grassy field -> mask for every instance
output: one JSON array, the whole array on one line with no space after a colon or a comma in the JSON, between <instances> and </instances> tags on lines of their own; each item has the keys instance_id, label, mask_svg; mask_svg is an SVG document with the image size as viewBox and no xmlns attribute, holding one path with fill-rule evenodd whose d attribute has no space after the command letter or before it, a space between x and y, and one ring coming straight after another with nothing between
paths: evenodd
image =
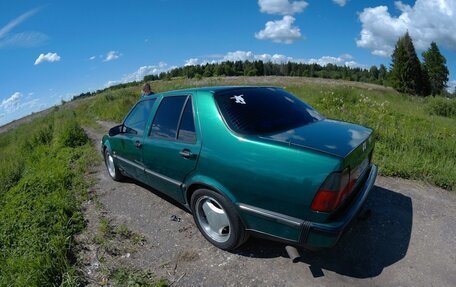
<instances>
[{"instance_id":1,"label":"grassy field","mask_svg":"<svg viewBox=\"0 0 456 287\"><path fill-rule=\"evenodd\" d=\"M74 101L54 109L43 116L0 135L0 286L77 286L81 284L75 268L72 251L74 247L73 236L85 228L79 203L86 197L87 183L83 180L88 168L98 158L80 126L96 126L96 120L106 120L120 122L139 97L140 86L121 89L106 90L92 97ZM377 141L374 161L379 165L381 174L422 180L450 190L456 190L456 101L436 98L420 98L401 95L390 89L373 85L301 78L269 77L237 78L213 78L198 80L179 79L153 82L153 90L157 92L190 87L220 85L267 85L283 87L310 104L327 117L352 122L376 129ZM118 271L118 281L129 280L126 272Z\"/></svg>"},{"instance_id":2,"label":"grassy field","mask_svg":"<svg viewBox=\"0 0 456 287\"><path fill-rule=\"evenodd\" d=\"M313 106L326 117L360 124L376 129L377 140L374 162L378 164L382 175L422 180L449 190L456 190L456 101L439 98L425 98L402 95L389 88L367 84L328 80L284 77L235 77L231 78L210 78L199 80L178 79L170 81L153 81L154 92L158 92L189 87L220 85L269 85L283 87ZM140 86L105 91L95 96L92 100L83 103L75 110L84 124L90 124L97 120L106 120L120 122L139 97Z\"/></svg>"},{"instance_id":3,"label":"grassy field","mask_svg":"<svg viewBox=\"0 0 456 287\"><path fill-rule=\"evenodd\" d=\"M11 131L0 136L0 208L0 286L75 286L79 284L72 261L72 236L84 227L83 217L80 209L80 203L84 196L87 185L83 178L87 168L95 156L86 136L71 111L57 112Z\"/></svg>"}]
</instances>

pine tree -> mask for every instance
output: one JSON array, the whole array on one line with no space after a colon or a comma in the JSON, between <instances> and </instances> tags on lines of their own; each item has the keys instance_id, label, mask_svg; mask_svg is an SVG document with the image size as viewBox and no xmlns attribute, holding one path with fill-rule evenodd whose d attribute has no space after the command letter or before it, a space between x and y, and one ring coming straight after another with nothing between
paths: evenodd
<instances>
[{"instance_id":1,"label":"pine tree","mask_svg":"<svg viewBox=\"0 0 456 287\"><path fill-rule=\"evenodd\" d=\"M411 36L407 33L399 39L392 56L392 62L390 78L392 84L395 89L401 92L416 95L423 95L423 89L422 84L423 76L421 70L421 65L416 53Z\"/></svg>"},{"instance_id":2,"label":"pine tree","mask_svg":"<svg viewBox=\"0 0 456 287\"><path fill-rule=\"evenodd\" d=\"M385 85L385 81L387 80L388 76L388 72L386 68L383 64L381 64L379 70L379 74L378 78L379 78L381 84Z\"/></svg>"},{"instance_id":3,"label":"pine tree","mask_svg":"<svg viewBox=\"0 0 456 287\"><path fill-rule=\"evenodd\" d=\"M427 70L424 65L425 64L422 64L421 71L422 75L421 80L421 94L425 96L427 96L431 94L431 89L432 91L430 78Z\"/></svg>"},{"instance_id":4,"label":"pine tree","mask_svg":"<svg viewBox=\"0 0 456 287\"><path fill-rule=\"evenodd\" d=\"M371 66L371 68L369 70L370 78L369 76L370 82L376 82L379 78L379 68L378 70L377 66Z\"/></svg>"},{"instance_id":5,"label":"pine tree","mask_svg":"<svg viewBox=\"0 0 456 287\"><path fill-rule=\"evenodd\" d=\"M434 96L442 93L444 89L447 85L449 72L446 64L446 60L444 56L440 52L436 43L432 41L430 48L422 54L424 62L423 66L429 76L429 78L431 93Z\"/></svg>"}]
</instances>

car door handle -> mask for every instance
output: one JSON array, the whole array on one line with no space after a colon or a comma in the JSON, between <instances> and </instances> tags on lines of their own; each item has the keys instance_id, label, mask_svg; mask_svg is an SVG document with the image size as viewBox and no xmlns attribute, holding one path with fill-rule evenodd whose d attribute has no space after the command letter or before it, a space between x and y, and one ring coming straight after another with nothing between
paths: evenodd
<instances>
[{"instance_id":1,"label":"car door handle","mask_svg":"<svg viewBox=\"0 0 456 287\"><path fill-rule=\"evenodd\" d=\"M142 143L141 142L137 140L136 142L135 140L135 144L136 148L141 148L142 147Z\"/></svg>"},{"instance_id":2,"label":"car door handle","mask_svg":"<svg viewBox=\"0 0 456 287\"><path fill-rule=\"evenodd\" d=\"M194 155L191 151L187 149L184 149L179 152L179 153L182 157L187 159L191 159L196 157L196 155Z\"/></svg>"}]
</instances>

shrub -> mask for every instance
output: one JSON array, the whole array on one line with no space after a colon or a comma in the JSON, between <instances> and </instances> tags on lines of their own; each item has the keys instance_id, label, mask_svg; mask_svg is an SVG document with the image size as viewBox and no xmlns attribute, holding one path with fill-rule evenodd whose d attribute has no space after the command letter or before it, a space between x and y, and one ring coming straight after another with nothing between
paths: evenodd
<instances>
[{"instance_id":1,"label":"shrub","mask_svg":"<svg viewBox=\"0 0 456 287\"><path fill-rule=\"evenodd\" d=\"M437 98L431 98L428 100L427 107L428 110L431 115L436 115L445 117L456 118L456 99L451 99L439 97L435 97Z\"/></svg>"},{"instance_id":2,"label":"shrub","mask_svg":"<svg viewBox=\"0 0 456 287\"><path fill-rule=\"evenodd\" d=\"M0 163L1 161L0 170L0 195L5 191L6 191L17 183L21 179L24 168L24 161L22 157L15 154L11 155L12 154L0 154Z\"/></svg>"},{"instance_id":3,"label":"shrub","mask_svg":"<svg viewBox=\"0 0 456 287\"><path fill-rule=\"evenodd\" d=\"M88 142L88 138L84 131L74 119L66 122L58 132L56 138L58 145L65 147L69 147L73 148L84 145Z\"/></svg>"}]
</instances>

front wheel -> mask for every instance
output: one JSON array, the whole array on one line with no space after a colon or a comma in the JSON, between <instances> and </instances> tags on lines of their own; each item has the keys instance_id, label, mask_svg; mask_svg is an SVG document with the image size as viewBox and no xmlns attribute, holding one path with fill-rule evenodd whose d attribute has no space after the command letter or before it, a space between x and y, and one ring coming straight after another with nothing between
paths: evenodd
<instances>
[{"instance_id":1,"label":"front wheel","mask_svg":"<svg viewBox=\"0 0 456 287\"><path fill-rule=\"evenodd\" d=\"M115 181L119 181L123 179L124 177L121 173L117 166L115 165L113 156L111 154L107 148L106 148L104 152L104 157L106 166L109 174L111 178L115 180Z\"/></svg>"},{"instance_id":2,"label":"front wheel","mask_svg":"<svg viewBox=\"0 0 456 287\"><path fill-rule=\"evenodd\" d=\"M200 231L207 240L217 247L224 250L232 250L243 244L247 238L247 233L236 211L231 202L221 195L211 190L205 189L200 189L195 191L191 199L191 205L195 222Z\"/></svg>"}]
</instances>

